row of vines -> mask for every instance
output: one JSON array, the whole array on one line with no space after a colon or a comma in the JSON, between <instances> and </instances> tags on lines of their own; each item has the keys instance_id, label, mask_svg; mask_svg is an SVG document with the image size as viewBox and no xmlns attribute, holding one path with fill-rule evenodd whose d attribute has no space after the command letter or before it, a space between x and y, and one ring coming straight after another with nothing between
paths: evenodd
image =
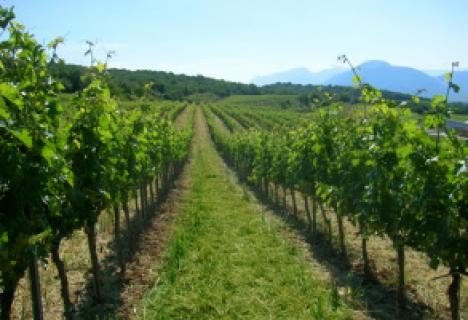
<instances>
[{"instance_id":1,"label":"row of vines","mask_svg":"<svg viewBox=\"0 0 468 320\"><path fill-rule=\"evenodd\" d=\"M365 276L370 278L372 272L367 251L367 239L373 235L385 236L390 239L396 252L398 273L397 302L399 310L404 310L406 302L405 271L405 248L409 247L427 255L433 268L441 264L448 266L451 282L448 291L452 320L460 319L460 292L462 276L467 274L468 256L468 144L446 128L445 120L448 115L447 104L449 93L459 88L452 82L453 70L447 75L448 88L446 96L435 96L432 101L432 113L427 115L423 124L413 117L405 104L399 104L383 98L379 91L362 82L356 73L355 83L362 89L362 103L357 106L343 106L331 103L317 113L315 120L289 128L273 130L268 129L234 130L236 120L244 126L244 118L231 109L229 117L225 108L215 107L210 108L226 125L232 134L220 129L207 112L210 131L216 145L228 163L235 168L241 178L249 180L261 192L277 204L281 202L279 189L284 190L283 201L286 206L286 191L290 192L294 213L297 213L296 193L303 194L309 230L313 234L317 234L317 215L320 211L328 225L329 235L331 240L331 219L326 217L327 208L336 215L339 248L341 255L346 256L345 234L342 220L348 219L359 231L362 242L361 250ZM427 134L429 128L438 133L435 137ZM414 96L412 103L418 103L418 97ZM349 62L344 55L344 61Z\"/></svg>"},{"instance_id":2,"label":"row of vines","mask_svg":"<svg viewBox=\"0 0 468 320\"><path fill-rule=\"evenodd\" d=\"M121 272L125 273L125 263L122 254L120 215L124 213L127 233L137 232L129 217L129 200L135 199L138 215L142 220L150 213L149 207L161 193L168 188L187 157L191 138L191 128L176 131L171 121L186 107L181 104L169 111L165 117L152 112L146 98L133 108L121 106L110 93L105 63L96 62L93 55L93 45L90 41L87 54L92 58L86 81L87 86L65 105L60 104L59 94L63 87L49 75L49 64L61 63L56 54L56 48L64 39L58 38L46 47L42 46L16 20L12 9L0 7L0 26L3 39L0 43L0 271L0 319L9 319L13 300L18 283L28 270L31 284L32 307L34 319L43 319L38 262L51 256L59 272L65 317L70 320L73 315L73 306L70 300L66 270L59 254L60 242L79 229L84 229L87 236L94 287L94 300L99 301L101 297L98 257L96 251L96 222L102 210L113 210L115 217L115 239ZM132 237L128 237L130 247L134 246Z\"/></svg>"}]
</instances>

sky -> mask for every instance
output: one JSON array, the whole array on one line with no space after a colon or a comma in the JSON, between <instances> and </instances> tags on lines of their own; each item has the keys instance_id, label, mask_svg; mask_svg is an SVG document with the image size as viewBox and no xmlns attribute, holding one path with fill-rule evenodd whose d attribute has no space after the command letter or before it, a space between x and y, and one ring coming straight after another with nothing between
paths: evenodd
<instances>
[{"instance_id":1,"label":"sky","mask_svg":"<svg viewBox=\"0 0 468 320\"><path fill-rule=\"evenodd\" d=\"M161 70L193 75L200 74L216 78L245 82L249 82L253 77L298 67L306 67L313 71L339 66L337 56L344 53L356 64L369 60L384 60L396 65L409 66L421 69L447 69L452 61L459 61L462 68L468 67L468 0L352 0L131 0L1 0L0 5L9 6L14 5L17 18L44 45L57 36L65 36L66 42L57 53L69 63L89 64L89 58L84 56L86 39L96 42L96 56L104 59L106 50L117 51L109 64L116 68Z\"/></svg>"}]
</instances>

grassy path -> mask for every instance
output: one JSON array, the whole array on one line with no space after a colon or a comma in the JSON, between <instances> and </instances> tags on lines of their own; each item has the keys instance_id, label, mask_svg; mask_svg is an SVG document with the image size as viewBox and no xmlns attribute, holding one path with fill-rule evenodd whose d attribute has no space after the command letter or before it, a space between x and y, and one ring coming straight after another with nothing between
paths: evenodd
<instances>
[{"instance_id":1,"label":"grassy path","mask_svg":"<svg viewBox=\"0 0 468 320\"><path fill-rule=\"evenodd\" d=\"M200 108L196 113L193 159L189 168L191 184L180 215L174 229L162 272L153 289L149 291L142 303L140 314L143 319L334 319L349 318L346 306L340 301L338 293L315 279L305 258L305 253L289 239L281 235L279 222L269 218L248 194L244 192L213 147Z\"/></svg>"}]
</instances>

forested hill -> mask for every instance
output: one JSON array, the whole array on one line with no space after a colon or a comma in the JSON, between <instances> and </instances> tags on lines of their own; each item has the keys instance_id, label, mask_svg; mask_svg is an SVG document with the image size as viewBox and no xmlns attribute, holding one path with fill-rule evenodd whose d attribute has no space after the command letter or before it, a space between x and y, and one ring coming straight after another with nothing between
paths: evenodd
<instances>
[{"instance_id":1,"label":"forested hill","mask_svg":"<svg viewBox=\"0 0 468 320\"><path fill-rule=\"evenodd\" d=\"M141 96L143 93L143 85L150 82L154 82L154 93L165 99L176 100L181 100L195 94L204 94L208 93L220 98L235 94L250 94L248 95L260 94L260 90L257 86L215 79L202 76L191 76L169 72L145 70L132 71L124 69L109 69L111 89L115 95L132 96ZM75 92L81 89L86 83L83 79L86 73L87 67L78 65L64 64L54 64L50 66L53 75L64 84L66 92Z\"/></svg>"},{"instance_id":2,"label":"forested hill","mask_svg":"<svg viewBox=\"0 0 468 320\"><path fill-rule=\"evenodd\" d=\"M354 103L359 101L360 91L352 87L326 85L328 86L304 85L285 83L278 83L259 87L253 84L247 84L215 79L203 76L190 76L182 74L175 74L171 72L144 70L133 71L124 69L109 69L110 77L110 87L114 94L128 98L137 97L143 95L143 84L154 82L153 93L160 98L172 100L209 99L219 99L234 95L259 95L263 94L276 95L296 95L297 99L292 105L308 108L314 106L314 101L323 100L325 91L333 96L333 100L346 103ZM81 90L86 84L85 78L87 67L69 64L51 64L50 68L53 76L64 84L66 92L71 93ZM405 94L392 92L383 90L383 95L387 98L398 101L410 101L412 96ZM453 106L462 113L468 112L468 104L454 104ZM422 108L428 108L429 101L421 104Z\"/></svg>"}]
</instances>

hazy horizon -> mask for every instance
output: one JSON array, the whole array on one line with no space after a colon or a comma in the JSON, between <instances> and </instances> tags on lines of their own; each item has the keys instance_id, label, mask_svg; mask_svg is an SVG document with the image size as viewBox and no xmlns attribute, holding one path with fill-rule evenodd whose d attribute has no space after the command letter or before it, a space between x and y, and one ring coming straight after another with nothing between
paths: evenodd
<instances>
[{"instance_id":1,"label":"hazy horizon","mask_svg":"<svg viewBox=\"0 0 468 320\"><path fill-rule=\"evenodd\" d=\"M468 11L468 2L460 0L454 1L449 5L436 0L407 2L401 0L385 3L377 3L371 0L350 2L338 1L317 2L313 1L278 1L273 4L266 0L253 1L221 2L213 0L202 0L198 1L180 0L171 2L143 0L131 3L122 1L94 1L66 2L55 0L46 0L39 2L7 0L4 5L14 5L18 20L25 25L41 42L46 43L57 36L65 36L67 42L59 50L59 55L69 63L88 64L88 58L83 55L86 49L85 40L97 41L96 52L98 57L104 57L104 49L117 51L110 64L114 68L161 70L192 75L201 74L210 77L249 83L254 77L300 67L315 71L341 66L336 60L336 56L345 52L356 65L368 60L383 60L395 65L407 66L423 70L447 70L452 61L460 61L461 69L468 65L468 19L464 19Z\"/></svg>"}]
</instances>

